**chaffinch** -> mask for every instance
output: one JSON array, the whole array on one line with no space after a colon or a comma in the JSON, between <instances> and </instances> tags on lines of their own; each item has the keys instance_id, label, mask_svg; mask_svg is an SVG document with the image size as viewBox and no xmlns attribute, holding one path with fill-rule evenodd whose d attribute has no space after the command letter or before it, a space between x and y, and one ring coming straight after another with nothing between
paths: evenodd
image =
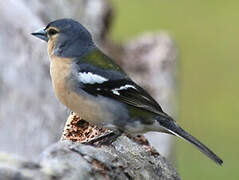
<instances>
[{"instance_id":1,"label":"chaffinch","mask_svg":"<svg viewBox=\"0 0 239 180\"><path fill-rule=\"evenodd\" d=\"M164 132L178 136L186 140L194 145L202 152L216 163L221 165L224 162L208 148L195 138L181 128L170 116L165 113L157 102L142 88L134 82L131 79L113 60L96 47L92 39L91 35L86 28L76 21L71 19L60 19L49 23L44 29L31 34L49 43L48 44L48 54L50 58L50 72L55 93L57 98L68 108L82 118L93 124L103 126L114 130L125 131L131 133L143 133L149 131L153 131Z\"/></svg>"}]
</instances>

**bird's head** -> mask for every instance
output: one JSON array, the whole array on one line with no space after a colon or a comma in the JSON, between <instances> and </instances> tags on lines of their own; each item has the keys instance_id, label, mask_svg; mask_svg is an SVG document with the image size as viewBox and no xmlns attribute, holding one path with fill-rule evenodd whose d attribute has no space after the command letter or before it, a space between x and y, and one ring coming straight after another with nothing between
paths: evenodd
<instances>
[{"instance_id":1,"label":"bird's head","mask_svg":"<svg viewBox=\"0 0 239 180\"><path fill-rule=\"evenodd\" d=\"M81 55L88 49L94 47L94 43L93 43L91 35L87 29L77 21L70 19L60 19L49 23L46 27L31 34L33 35L47 42L48 42L48 51L49 55L55 55L65 57L73 57Z\"/></svg>"}]
</instances>

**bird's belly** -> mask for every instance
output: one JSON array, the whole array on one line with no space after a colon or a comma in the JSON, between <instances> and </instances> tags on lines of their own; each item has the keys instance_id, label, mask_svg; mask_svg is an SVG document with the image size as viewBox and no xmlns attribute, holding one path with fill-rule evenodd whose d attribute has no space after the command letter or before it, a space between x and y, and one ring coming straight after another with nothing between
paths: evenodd
<instances>
[{"instance_id":1,"label":"bird's belly","mask_svg":"<svg viewBox=\"0 0 239 180\"><path fill-rule=\"evenodd\" d=\"M63 58L60 59L55 57L56 58L52 58L50 71L52 80L53 88L55 92L56 96L60 101L62 103L68 108L72 111L74 112L82 118L90 122L97 124L100 122L108 121L108 120L112 115L110 113L104 112L100 104L96 102L96 98L95 97L89 98L85 97L82 95L75 92L71 89L67 83L67 78L69 75L71 67L71 62L69 59Z\"/></svg>"},{"instance_id":2,"label":"bird's belly","mask_svg":"<svg viewBox=\"0 0 239 180\"><path fill-rule=\"evenodd\" d=\"M70 88L66 87L65 83L63 84L59 83L59 84L53 86L61 86L54 89L57 97L63 104L80 117L89 122L96 125L102 125L105 127L112 129L119 128L131 133L143 133L153 129L153 125L145 125L140 122L140 118L130 119L129 114L127 110L124 105L120 103L102 96L95 96L87 95L87 98L85 95L86 92L78 93L70 90Z\"/></svg>"},{"instance_id":3,"label":"bird's belly","mask_svg":"<svg viewBox=\"0 0 239 180\"><path fill-rule=\"evenodd\" d=\"M123 109L121 108L119 103L112 102L112 100L106 98L101 96L93 96L88 94L82 90L82 92L75 92L69 87L67 87L67 83L62 79L60 82L59 77L57 81L53 81L53 85L56 96L62 104L63 104L72 111L85 120L93 124L98 125L110 126L114 124L120 119L125 119L125 116L129 116L127 112L123 112Z\"/></svg>"},{"instance_id":4,"label":"bird's belly","mask_svg":"<svg viewBox=\"0 0 239 180\"><path fill-rule=\"evenodd\" d=\"M55 88L54 87L57 98L67 107L72 111L85 120L94 124L101 124L106 122L110 120L108 119L112 119L112 114L111 114L103 109L98 102L94 102L96 101L94 97L90 98L89 97L87 98L81 95L70 90L70 89L66 87L62 87L60 88ZM58 90L61 89L61 91Z\"/></svg>"}]
</instances>

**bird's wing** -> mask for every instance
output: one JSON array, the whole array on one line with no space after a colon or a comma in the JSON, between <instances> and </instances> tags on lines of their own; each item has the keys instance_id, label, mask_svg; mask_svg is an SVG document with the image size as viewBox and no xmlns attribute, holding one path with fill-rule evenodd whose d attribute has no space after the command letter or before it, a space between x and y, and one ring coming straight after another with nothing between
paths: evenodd
<instances>
[{"instance_id":1,"label":"bird's wing","mask_svg":"<svg viewBox=\"0 0 239 180\"><path fill-rule=\"evenodd\" d=\"M146 110L151 111L151 112L165 116L166 115L163 111L159 105L145 90L129 79L106 80L104 82L100 81L100 77L97 83L92 83L94 84L86 83L84 84L83 89L90 94L95 96L100 95L114 99L125 103Z\"/></svg>"},{"instance_id":2,"label":"bird's wing","mask_svg":"<svg viewBox=\"0 0 239 180\"><path fill-rule=\"evenodd\" d=\"M89 72L84 72L80 71L78 75L78 80L81 85L81 89L82 89L88 93L95 96L99 95L111 98L122 102L151 112L165 116L166 115L163 111L161 107L159 105L146 91L131 80L128 78L117 78L118 74L116 73L112 78L112 72L110 76L110 77L103 76L102 74L98 74L88 71ZM104 71L105 75L107 75L108 74Z\"/></svg>"},{"instance_id":3,"label":"bird's wing","mask_svg":"<svg viewBox=\"0 0 239 180\"><path fill-rule=\"evenodd\" d=\"M78 72L77 76L81 84L81 88L87 92L92 95L100 95L114 99L136 107L144 109L157 114L165 116L165 114L162 109L159 105L146 91L131 80L118 65L114 63L111 59L99 50L96 49L90 53L77 61L78 67ZM94 66L90 65L94 63Z\"/></svg>"}]
</instances>

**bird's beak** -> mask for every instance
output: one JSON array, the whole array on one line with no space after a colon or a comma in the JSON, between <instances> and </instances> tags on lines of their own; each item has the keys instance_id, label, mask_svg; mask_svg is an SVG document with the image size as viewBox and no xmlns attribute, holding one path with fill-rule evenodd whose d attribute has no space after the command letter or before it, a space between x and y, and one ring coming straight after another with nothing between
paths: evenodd
<instances>
[{"instance_id":1,"label":"bird's beak","mask_svg":"<svg viewBox=\"0 0 239 180\"><path fill-rule=\"evenodd\" d=\"M42 30L39 30L35 32L31 33L32 35L37 37L47 42L48 42L49 38L48 39L47 33L44 29L40 29Z\"/></svg>"}]
</instances>

